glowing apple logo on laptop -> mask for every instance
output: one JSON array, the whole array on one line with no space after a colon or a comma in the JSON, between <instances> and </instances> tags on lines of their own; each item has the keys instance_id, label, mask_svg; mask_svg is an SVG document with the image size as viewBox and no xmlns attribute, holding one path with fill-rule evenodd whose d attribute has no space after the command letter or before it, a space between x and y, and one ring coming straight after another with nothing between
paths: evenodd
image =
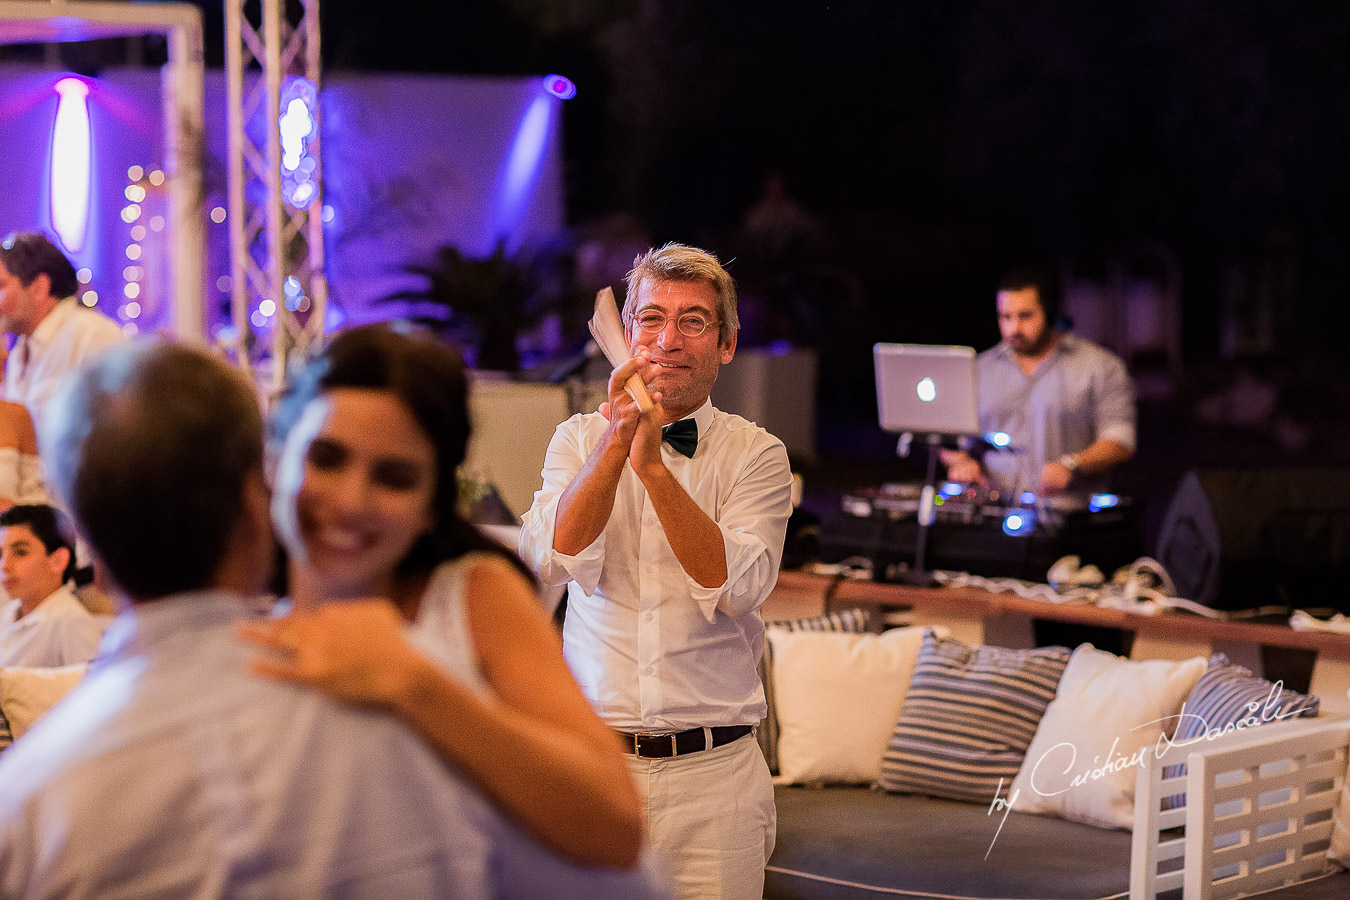
<instances>
[{"instance_id":1,"label":"glowing apple logo on laptop","mask_svg":"<svg viewBox=\"0 0 1350 900\"><path fill-rule=\"evenodd\" d=\"M917 383L916 390L916 394L921 401L928 402L932 402L936 397L936 386L934 380L930 377L926 376Z\"/></svg>"}]
</instances>

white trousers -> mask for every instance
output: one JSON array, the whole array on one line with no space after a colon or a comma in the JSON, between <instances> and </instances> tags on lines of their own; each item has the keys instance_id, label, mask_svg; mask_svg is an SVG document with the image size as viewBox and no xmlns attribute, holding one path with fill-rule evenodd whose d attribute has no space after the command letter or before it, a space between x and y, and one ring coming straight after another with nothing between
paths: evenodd
<instances>
[{"instance_id":1,"label":"white trousers","mask_svg":"<svg viewBox=\"0 0 1350 900\"><path fill-rule=\"evenodd\" d=\"M764 870L775 843L776 815L771 775L753 733L721 747L685 756L652 760L627 757L644 805L648 840L675 879L678 900L762 900Z\"/></svg>"}]
</instances>

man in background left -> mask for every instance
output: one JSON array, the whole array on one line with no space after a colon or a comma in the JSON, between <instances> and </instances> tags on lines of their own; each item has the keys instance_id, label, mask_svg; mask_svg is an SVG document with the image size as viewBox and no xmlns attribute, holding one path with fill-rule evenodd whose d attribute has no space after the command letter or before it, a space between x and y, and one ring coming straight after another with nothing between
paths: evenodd
<instances>
[{"instance_id":1,"label":"man in background left","mask_svg":"<svg viewBox=\"0 0 1350 900\"><path fill-rule=\"evenodd\" d=\"M17 337L5 363L4 398L24 405L36 423L62 376L105 347L124 338L121 330L115 322L98 312L83 306L75 297L79 285L73 263L44 235L36 232L13 233L0 240L0 329Z\"/></svg>"},{"instance_id":2,"label":"man in background left","mask_svg":"<svg viewBox=\"0 0 1350 900\"><path fill-rule=\"evenodd\" d=\"M75 296L79 283L74 265L48 237L36 232L17 232L0 239L0 330L16 336L4 365L3 399L24 405L35 424L63 377L111 345L125 339L120 327L105 315L82 305ZM77 591L82 603L100 615L114 611L99 567L95 565L95 582ZM92 562L82 540L76 540L76 564L88 565ZM45 468L39 459L39 468L46 478Z\"/></svg>"}]
</instances>

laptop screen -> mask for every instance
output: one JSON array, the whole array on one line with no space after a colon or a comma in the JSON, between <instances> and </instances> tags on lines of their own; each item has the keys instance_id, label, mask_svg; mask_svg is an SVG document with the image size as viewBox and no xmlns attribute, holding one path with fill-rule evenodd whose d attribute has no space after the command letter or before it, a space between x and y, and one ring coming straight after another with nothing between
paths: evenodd
<instances>
[{"instance_id":1,"label":"laptop screen","mask_svg":"<svg viewBox=\"0 0 1350 900\"><path fill-rule=\"evenodd\" d=\"M895 433L973 435L980 434L976 396L975 351L972 347L891 343L878 343L873 347L880 426L885 431Z\"/></svg>"}]
</instances>

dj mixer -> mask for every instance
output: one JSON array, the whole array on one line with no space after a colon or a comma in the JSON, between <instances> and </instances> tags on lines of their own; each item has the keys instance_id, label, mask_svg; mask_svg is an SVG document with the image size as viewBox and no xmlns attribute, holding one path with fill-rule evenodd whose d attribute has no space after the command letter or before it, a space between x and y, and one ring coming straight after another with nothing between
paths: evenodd
<instances>
[{"instance_id":1,"label":"dj mixer","mask_svg":"<svg viewBox=\"0 0 1350 900\"><path fill-rule=\"evenodd\" d=\"M937 488L925 545L924 568L957 570L990 577L1013 577L1043 582L1051 565L1065 555L1074 554L1108 572L1132 562L1145 552L1142 531L1129 498L1108 494L1067 493L1044 498L1026 492L1015 498L1002 498L975 485L947 482ZM843 495L839 516L822 524L822 555L828 563L859 556L870 560L877 580L887 580L889 574L914 565L920 528L918 517L923 501L923 483L889 483Z\"/></svg>"}]
</instances>

